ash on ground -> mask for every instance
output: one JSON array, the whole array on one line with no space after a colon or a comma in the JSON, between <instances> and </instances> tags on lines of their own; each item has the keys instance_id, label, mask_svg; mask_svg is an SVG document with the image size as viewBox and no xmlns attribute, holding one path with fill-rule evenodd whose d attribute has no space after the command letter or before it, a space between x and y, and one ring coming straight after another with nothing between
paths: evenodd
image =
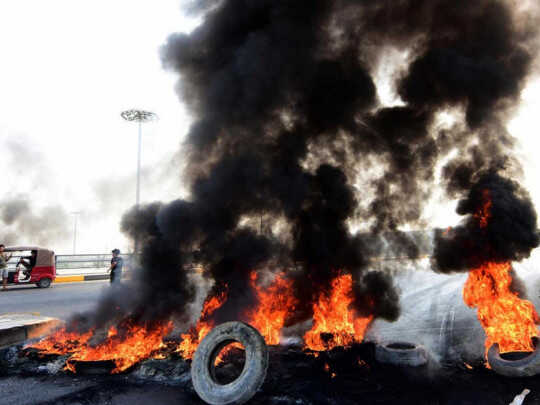
<instances>
[{"instance_id":1,"label":"ash on ground","mask_svg":"<svg viewBox=\"0 0 540 405\"><path fill-rule=\"evenodd\" d=\"M375 361L373 343L364 343L347 349L336 349L314 355L293 347L270 347L270 359L267 378L262 388L249 403L281 405L335 404L351 405L360 403L369 404L453 405L466 404L507 405L525 388L532 390L523 405L540 403L540 380L535 378L511 379L498 375L479 364L463 364L429 365L415 368L404 368L380 364ZM130 404L203 404L194 391L191 383L190 364L176 355L171 355L164 359L149 359L120 374L113 375L105 374L74 374L63 369L67 356L43 356L34 351L23 350L20 345L0 351L0 389L3 403L14 405ZM243 356L232 351L218 368L218 374L230 379L242 368Z\"/></svg>"}]
</instances>

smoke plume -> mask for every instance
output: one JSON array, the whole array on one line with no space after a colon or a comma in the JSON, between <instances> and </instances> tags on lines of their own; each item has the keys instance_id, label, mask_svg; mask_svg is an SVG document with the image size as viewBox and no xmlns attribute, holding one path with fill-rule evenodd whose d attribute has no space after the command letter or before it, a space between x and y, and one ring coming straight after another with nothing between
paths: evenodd
<instances>
[{"instance_id":1,"label":"smoke plume","mask_svg":"<svg viewBox=\"0 0 540 405\"><path fill-rule=\"evenodd\" d=\"M13 245L18 244L31 245L33 244L46 247L50 247L51 243L68 239L71 235L70 220L68 213L59 205L50 205L41 209L37 209L31 205L29 196L14 196L7 198L0 202L0 220L3 224L3 228L2 243L6 245Z\"/></svg>"},{"instance_id":2,"label":"smoke plume","mask_svg":"<svg viewBox=\"0 0 540 405\"><path fill-rule=\"evenodd\" d=\"M520 187L518 183L503 177L495 171L489 171L481 175L458 205L457 210L458 214L467 216L462 224L446 232L437 231L436 235L434 256L437 269L443 272L458 271L468 271L487 262L498 262L519 261L529 256L531 251L540 244L540 236L537 229L537 216L527 192ZM484 216L477 215L480 211Z\"/></svg>"},{"instance_id":3,"label":"smoke plume","mask_svg":"<svg viewBox=\"0 0 540 405\"><path fill-rule=\"evenodd\" d=\"M7 136L2 144L2 163L6 163L0 198L0 243L7 245L37 245L51 248L59 243L68 240L71 236L71 220L68 214L60 204L40 204L40 197L49 190L51 175L46 158L34 144L23 135L17 136ZM25 182L19 181L23 177Z\"/></svg>"},{"instance_id":4,"label":"smoke plume","mask_svg":"<svg viewBox=\"0 0 540 405\"><path fill-rule=\"evenodd\" d=\"M357 219L374 234L392 232L401 251L414 258L419 252L399 227L421 223L423 209L439 179L436 171L443 165L442 174L450 198L458 196L457 190L470 189L481 171L502 164L514 143L504 124L522 89L534 58L535 21L528 20L508 2L493 0L435 0L405 1L313 0L308 2L273 0L204 1L202 24L190 34L172 34L160 52L164 67L178 74L178 96L188 107L194 120L183 148L187 166L183 176L191 191L189 199L131 209L123 218L122 230L143 241L143 259L137 277L149 283L134 300L135 313L160 317L183 313L195 294L183 269L196 257L217 289L228 287L228 300L215 314L216 320L239 319L254 299L248 287L250 271L284 270L293 281L299 304L288 323L310 318L315 297L331 288L331 280L340 272L353 275L356 311L392 320L399 316L398 296L388 275L370 271L368 247L361 236L350 233L350 220ZM391 48L406 53L408 63L391 78L399 105L381 105L374 76L384 51ZM441 129L437 124L438 114L450 111L465 118L452 127ZM520 256L538 241L514 237L516 250L500 255ZM502 194L518 190L514 183L502 181ZM262 217L270 234L250 226ZM528 216L530 204L522 206ZM479 191L473 187L474 199Z\"/></svg>"}]
</instances>

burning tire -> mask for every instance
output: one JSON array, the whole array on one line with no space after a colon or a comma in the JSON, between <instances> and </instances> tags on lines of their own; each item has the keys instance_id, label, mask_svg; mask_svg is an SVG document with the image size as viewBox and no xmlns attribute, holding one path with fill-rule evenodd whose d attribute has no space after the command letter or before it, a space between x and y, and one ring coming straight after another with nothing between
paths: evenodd
<instances>
[{"instance_id":1,"label":"burning tire","mask_svg":"<svg viewBox=\"0 0 540 405\"><path fill-rule=\"evenodd\" d=\"M268 364L268 350L264 339L256 329L247 324L240 322L227 322L216 327L204 338L198 347L193 359L191 371L193 386L200 397L206 402L213 405L240 404L244 403L253 397L265 380ZM227 384L220 384L215 377L215 368L214 364L217 356L224 347L233 342L240 342L245 349L245 364L240 376L235 380Z\"/></svg>"},{"instance_id":2,"label":"burning tire","mask_svg":"<svg viewBox=\"0 0 540 405\"><path fill-rule=\"evenodd\" d=\"M422 346L404 342L391 342L393 343L382 344L376 346L375 354L376 360L382 363L391 364L399 366L409 366L416 367L424 365L427 363L428 357L426 351Z\"/></svg>"},{"instance_id":3,"label":"burning tire","mask_svg":"<svg viewBox=\"0 0 540 405\"><path fill-rule=\"evenodd\" d=\"M488 352L488 362L492 369L499 374L510 377L524 377L533 376L540 373L540 351L535 340L535 351L531 353L515 352L502 354L500 353L498 344L492 345Z\"/></svg>"}]
</instances>

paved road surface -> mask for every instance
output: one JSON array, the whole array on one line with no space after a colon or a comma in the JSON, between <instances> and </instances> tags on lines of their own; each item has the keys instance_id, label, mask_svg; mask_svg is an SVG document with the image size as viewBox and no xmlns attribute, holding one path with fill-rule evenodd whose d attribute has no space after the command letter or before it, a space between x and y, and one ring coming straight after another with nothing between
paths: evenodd
<instances>
[{"instance_id":1,"label":"paved road surface","mask_svg":"<svg viewBox=\"0 0 540 405\"><path fill-rule=\"evenodd\" d=\"M93 308L101 296L102 291L105 291L109 286L109 281L92 281L90 282L69 283L53 284L50 288L44 289L40 289L34 286L12 286L8 287L8 291L0 291L0 314L15 312L38 312L42 315L54 317L66 320L72 314L89 310Z\"/></svg>"},{"instance_id":2,"label":"paved road surface","mask_svg":"<svg viewBox=\"0 0 540 405\"><path fill-rule=\"evenodd\" d=\"M192 391L186 391L184 388L153 383L136 383L132 381L127 381L125 376L107 376L85 377L74 376L44 377L21 377L17 376L3 377L0 369L0 404L25 405L139 405L205 405Z\"/></svg>"}]
</instances>

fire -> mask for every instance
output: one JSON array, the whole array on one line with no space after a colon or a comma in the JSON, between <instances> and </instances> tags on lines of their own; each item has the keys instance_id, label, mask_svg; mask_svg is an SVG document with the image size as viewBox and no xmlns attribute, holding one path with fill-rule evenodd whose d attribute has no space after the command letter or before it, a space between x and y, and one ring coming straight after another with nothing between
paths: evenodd
<instances>
[{"instance_id":1,"label":"fire","mask_svg":"<svg viewBox=\"0 0 540 405\"><path fill-rule=\"evenodd\" d=\"M336 373L332 371L328 363L325 363L324 367L324 371L330 374L330 375L332 379L336 377Z\"/></svg>"},{"instance_id":2,"label":"fire","mask_svg":"<svg viewBox=\"0 0 540 405\"><path fill-rule=\"evenodd\" d=\"M163 337L172 330L172 322L151 326L147 325L139 326L127 321L121 324L122 334L115 325L110 327L105 340L94 347L89 345L89 340L93 337L95 330L90 330L84 333L68 332L63 328L30 347L39 350L43 353L60 355L71 354L66 363L66 368L75 372L74 361L100 361L111 360L115 363L114 374L125 370L134 364L150 356L155 351L163 346Z\"/></svg>"},{"instance_id":3,"label":"fire","mask_svg":"<svg viewBox=\"0 0 540 405\"><path fill-rule=\"evenodd\" d=\"M486 334L486 339L485 343L486 353L493 344L497 343L501 353L510 352L529 352L534 350L532 339L538 336L537 324L539 320L537 312L531 302L519 298L517 293L511 290L512 277L510 272L512 268L510 262L497 263L488 261L477 268L471 270L463 291L463 297L467 306L477 309L477 316ZM483 204L474 215L478 222L481 229L487 228L489 219L493 216L491 211L492 205L489 190L485 189L483 193Z\"/></svg>"},{"instance_id":4,"label":"fire","mask_svg":"<svg viewBox=\"0 0 540 405\"><path fill-rule=\"evenodd\" d=\"M332 282L332 290L330 295L325 294L321 294L318 300L313 306L313 326L304 336L304 340L306 348L316 351L320 351L329 350L338 346L349 346L354 343L362 341L366 330L374 316L362 317L357 317L354 312L349 308L353 301L352 290L352 276L349 274L343 274L336 277Z\"/></svg>"},{"instance_id":5,"label":"fire","mask_svg":"<svg viewBox=\"0 0 540 405\"><path fill-rule=\"evenodd\" d=\"M521 351L529 352L534 350L532 338L538 336L538 331L536 325L538 321L538 315L531 301L520 299L516 293L510 290L512 279L510 272L511 268L511 263L487 263L478 268L471 270L463 291L464 302L470 307L476 307L478 318L487 336L485 344L487 350L495 343L499 344L500 353Z\"/></svg>"},{"instance_id":6,"label":"fire","mask_svg":"<svg viewBox=\"0 0 540 405\"><path fill-rule=\"evenodd\" d=\"M181 335L182 339L183 339L176 351L180 352L185 359L192 359L195 352L199 344L202 340L212 329L215 326L213 321L207 319L216 310L223 305L227 298L227 291L225 290L219 294L207 297L203 305L200 318L195 326L186 333Z\"/></svg>"},{"instance_id":7,"label":"fire","mask_svg":"<svg viewBox=\"0 0 540 405\"><path fill-rule=\"evenodd\" d=\"M257 285L258 274L252 271L250 278L251 287L253 288L258 299L258 304L256 308L247 311L245 320L259 331L268 345L277 345L280 341L280 334L287 315L294 310L296 300L292 293L292 281L286 279L282 274L278 274L270 285L265 288ZM208 297L205 302L198 323L187 333L182 335L183 340L178 349L187 360L192 358L199 344L215 325L213 321L207 318L227 300L227 294L224 292L218 295ZM216 360L216 365L221 363L223 358L234 348L244 349L240 343L232 343L222 350Z\"/></svg>"},{"instance_id":8,"label":"fire","mask_svg":"<svg viewBox=\"0 0 540 405\"><path fill-rule=\"evenodd\" d=\"M173 322L168 322L154 327L146 326L132 325L128 322L125 326L125 330L120 333L117 328L113 326L109 329L107 338L101 343L94 347L85 344L81 349L75 352L66 362L66 368L75 372L74 362L79 361L101 361L112 360L115 364L115 368L111 373L118 373L123 371L140 361L149 357L155 351L163 347L163 338L172 330Z\"/></svg>"},{"instance_id":9,"label":"fire","mask_svg":"<svg viewBox=\"0 0 540 405\"><path fill-rule=\"evenodd\" d=\"M247 316L248 322L259 331L268 345L278 345L280 342L280 334L285 322L287 315L294 311L297 301L292 292L292 281L284 278L283 274L276 275L275 279L267 288L259 287L256 283L258 276L256 272L251 272L251 285L255 292L258 299L258 307L248 312Z\"/></svg>"},{"instance_id":10,"label":"fire","mask_svg":"<svg viewBox=\"0 0 540 405\"><path fill-rule=\"evenodd\" d=\"M89 339L93 336L94 330L89 330L87 333L67 332L65 326L40 341L27 347L35 349L47 354L62 355L75 352L87 343Z\"/></svg>"},{"instance_id":11,"label":"fire","mask_svg":"<svg viewBox=\"0 0 540 405\"><path fill-rule=\"evenodd\" d=\"M479 211L474 214L474 217L478 219L480 228L486 228L488 224L488 221L491 216L491 210L492 202L490 196L489 190L485 189L483 191L483 204Z\"/></svg>"}]
</instances>

